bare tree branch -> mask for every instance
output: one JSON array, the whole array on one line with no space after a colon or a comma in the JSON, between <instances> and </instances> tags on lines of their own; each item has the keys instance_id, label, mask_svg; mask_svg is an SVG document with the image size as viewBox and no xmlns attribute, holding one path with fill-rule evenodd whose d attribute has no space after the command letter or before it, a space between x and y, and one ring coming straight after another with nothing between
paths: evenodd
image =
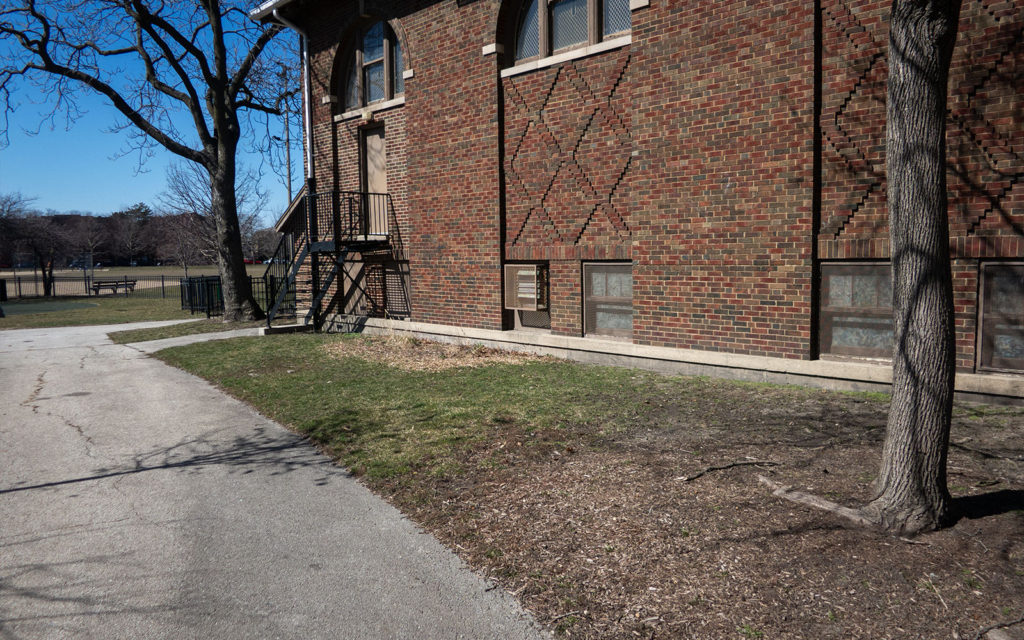
<instances>
[{"instance_id":1,"label":"bare tree branch","mask_svg":"<svg viewBox=\"0 0 1024 640\"><path fill-rule=\"evenodd\" d=\"M253 45L235 73L232 79L228 90L230 98L233 99L239 94L246 82L252 68L266 47L281 29L275 25L263 32Z\"/></svg>"},{"instance_id":2,"label":"bare tree branch","mask_svg":"<svg viewBox=\"0 0 1024 640\"><path fill-rule=\"evenodd\" d=\"M226 318L254 317L260 313L253 300L244 268L236 187L238 146L244 133L256 130L252 125L277 113L281 98L271 65L262 63L267 56L286 53L271 44L283 29L250 21L245 0L10 0L0 10L0 46L12 53L0 61L0 96L5 120L15 107L11 97L22 83L34 85L49 97L53 109L47 118L62 112L72 116L78 114L77 98L83 91L102 95L126 121L115 122L112 129L128 131L131 146L146 154L160 146L202 168L211 221L224 290ZM192 127L182 126L182 114L191 119Z\"/></svg>"}]
</instances>

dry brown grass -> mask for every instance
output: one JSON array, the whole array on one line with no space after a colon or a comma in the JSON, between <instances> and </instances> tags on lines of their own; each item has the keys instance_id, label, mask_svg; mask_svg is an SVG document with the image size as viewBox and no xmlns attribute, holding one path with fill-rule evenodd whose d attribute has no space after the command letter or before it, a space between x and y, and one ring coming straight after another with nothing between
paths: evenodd
<instances>
[{"instance_id":1,"label":"dry brown grass","mask_svg":"<svg viewBox=\"0 0 1024 640\"><path fill-rule=\"evenodd\" d=\"M473 368L501 364L519 364L527 362L545 360L543 356L491 348L480 345L468 347L454 344L426 341L412 337L390 334L385 336L364 337L327 343L323 348L326 353L335 358L355 357L406 371L425 371L434 372L463 367Z\"/></svg>"}]
</instances>

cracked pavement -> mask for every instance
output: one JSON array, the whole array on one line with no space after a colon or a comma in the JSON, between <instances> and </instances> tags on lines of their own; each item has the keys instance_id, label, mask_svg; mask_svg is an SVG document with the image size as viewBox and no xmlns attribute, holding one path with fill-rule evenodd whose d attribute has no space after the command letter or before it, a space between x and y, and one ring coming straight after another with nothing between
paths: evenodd
<instances>
[{"instance_id":1,"label":"cracked pavement","mask_svg":"<svg viewBox=\"0 0 1024 640\"><path fill-rule=\"evenodd\" d=\"M520 639L546 637L510 596L469 571L456 557L368 491L302 439L203 381L147 356L153 345L113 345L105 335L116 327L73 327L57 329L0 331L0 623L0 639L87 638L311 638Z\"/></svg>"}]
</instances>

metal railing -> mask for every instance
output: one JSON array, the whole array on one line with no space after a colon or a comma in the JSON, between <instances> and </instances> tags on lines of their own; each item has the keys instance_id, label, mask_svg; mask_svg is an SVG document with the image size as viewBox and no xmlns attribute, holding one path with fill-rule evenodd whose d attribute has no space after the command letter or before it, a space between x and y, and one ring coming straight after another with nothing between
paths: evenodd
<instances>
[{"instance_id":1,"label":"metal railing","mask_svg":"<svg viewBox=\"0 0 1024 640\"><path fill-rule=\"evenodd\" d=\"M308 253L308 235L304 235L301 241L302 247L300 253L295 252L295 243L293 234L285 234L281 239L268 265L263 277L267 294L265 310L268 328L276 318L283 316L294 316L296 312L296 303L297 291L296 280L299 268Z\"/></svg>"},{"instance_id":2,"label":"metal railing","mask_svg":"<svg viewBox=\"0 0 1024 640\"><path fill-rule=\"evenodd\" d=\"M223 314L224 308L223 294L220 276L200 276L198 277L181 278L180 283L181 308L193 314L198 313L205 313L207 317Z\"/></svg>"},{"instance_id":3,"label":"metal railing","mask_svg":"<svg viewBox=\"0 0 1024 640\"><path fill-rule=\"evenodd\" d=\"M105 276L100 274L92 275L87 274L80 276L61 275L53 277L49 293L46 289L46 283L41 275L30 276L8 276L0 279L3 283L0 287L4 288L9 299L21 299L51 296L64 297L91 296L120 296L162 298L173 297L179 280L177 276L150 275L130 276Z\"/></svg>"},{"instance_id":4,"label":"metal railing","mask_svg":"<svg viewBox=\"0 0 1024 640\"><path fill-rule=\"evenodd\" d=\"M224 313L223 291L220 276L200 276L180 279L180 287L181 309L186 310L193 314L204 314L208 317L220 315ZM266 277L249 276L250 284L255 301L264 312L268 313L275 299L276 292L274 276Z\"/></svg>"},{"instance_id":5,"label":"metal railing","mask_svg":"<svg viewBox=\"0 0 1024 640\"><path fill-rule=\"evenodd\" d=\"M330 241L345 243L364 241L386 241L391 235L395 223L393 202L390 194L352 191L329 191L307 195L307 207L311 214L308 218L308 232L313 242Z\"/></svg>"}]
</instances>

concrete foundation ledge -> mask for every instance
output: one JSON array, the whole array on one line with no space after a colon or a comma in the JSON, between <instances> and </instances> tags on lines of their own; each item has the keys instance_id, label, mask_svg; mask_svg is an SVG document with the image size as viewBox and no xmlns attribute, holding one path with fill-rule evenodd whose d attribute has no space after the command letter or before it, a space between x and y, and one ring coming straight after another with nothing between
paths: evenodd
<instances>
[{"instance_id":1,"label":"concrete foundation ledge","mask_svg":"<svg viewBox=\"0 0 1024 640\"><path fill-rule=\"evenodd\" d=\"M328 325L329 330L377 335L394 334L407 335L438 341L462 344L474 344L564 358L587 363L640 368L673 375L703 375L722 378L781 384L791 384L838 390L889 392L891 385L891 365L883 362L835 360L804 360L638 345L621 341L555 335L522 331L502 331L394 320L337 315ZM960 399L1024 405L1024 375L957 373L956 390Z\"/></svg>"},{"instance_id":2,"label":"concrete foundation ledge","mask_svg":"<svg viewBox=\"0 0 1024 640\"><path fill-rule=\"evenodd\" d=\"M291 333L305 333L314 331L312 325L308 325L303 323L293 323L295 324L277 325L260 328L260 335L269 335Z\"/></svg>"}]
</instances>

